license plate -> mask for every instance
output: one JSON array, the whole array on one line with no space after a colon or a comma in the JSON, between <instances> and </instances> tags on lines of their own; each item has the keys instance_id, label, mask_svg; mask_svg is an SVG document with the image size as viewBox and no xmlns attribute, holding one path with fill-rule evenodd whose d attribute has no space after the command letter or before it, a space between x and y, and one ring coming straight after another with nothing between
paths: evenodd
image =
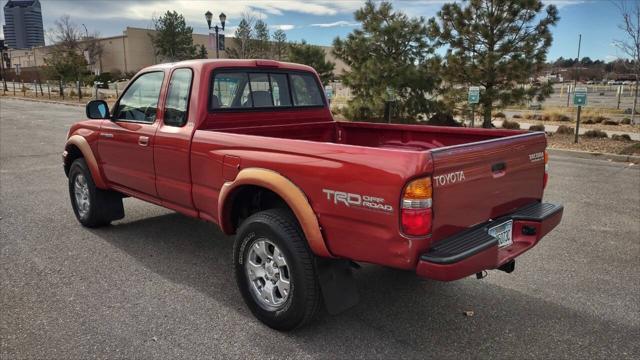
<instances>
[{"instance_id":1,"label":"license plate","mask_svg":"<svg viewBox=\"0 0 640 360\"><path fill-rule=\"evenodd\" d=\"M512 234L513 220L508 221L503 223L499 225L493 227L488 230L488 234L498 239L498 246L503 247L511 245L513 242L512 238Z\"/></svg>"}]
</instances>

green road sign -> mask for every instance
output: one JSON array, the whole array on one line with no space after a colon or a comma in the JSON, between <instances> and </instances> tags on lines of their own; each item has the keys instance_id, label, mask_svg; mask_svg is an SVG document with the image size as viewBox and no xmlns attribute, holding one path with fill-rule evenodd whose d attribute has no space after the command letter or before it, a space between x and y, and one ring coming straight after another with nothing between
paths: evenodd
<instances>
[{"instance_id":1,"label":"green road sign","mask_svg":"<svg viewBox=\"0 0 640 360\"><path fill-rule=\"evenodd\" d=\"M479 103L480 95L480 88L476 86L470 86L468 92L468 103L471 104L475 104Z\"/></svg>"},{"instance_id":2,"label":"green road sign","mask_svg":"<svg viewBox=\"0 0 640 360\"><path fill-rule=\"evenodd\" d=\"M575 87L573 99L573 105L578 106L585 106L587 103L587 87Z\"/></svg>"}]
</instances>

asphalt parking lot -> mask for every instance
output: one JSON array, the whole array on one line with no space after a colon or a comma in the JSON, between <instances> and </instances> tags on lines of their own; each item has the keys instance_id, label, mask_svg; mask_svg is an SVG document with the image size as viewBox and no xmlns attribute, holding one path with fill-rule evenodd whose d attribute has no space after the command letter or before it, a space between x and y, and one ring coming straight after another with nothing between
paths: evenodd
<instances>
[{"instance_id":1,"label":"asphalt parking lot","mask_svg":"<svg viewBox=\"0 0 640 360\"><path fill-rule=\"evenodd\" d=\"M365 265L356 275L362 301L355 308L336 316L324 314L310 326L290 333L277 333L256 321L242 302L232 274L232 239L222 235L217 227L134 199L125 199L126 217L109 227L93 230L82 228L73 217L60 157L68 125L83 116L85 108L0 98L0 358L143 358L456 358L640 358L640 168L628 164L552 156L550 181L545 200L565 204L564 221L534 249L517 260L515 273L491 272L486 279L468 278L451 284L420 280L411 273ZM473 317L464 316L463 312L473 310Z\"/></svg>"}]
</instances>

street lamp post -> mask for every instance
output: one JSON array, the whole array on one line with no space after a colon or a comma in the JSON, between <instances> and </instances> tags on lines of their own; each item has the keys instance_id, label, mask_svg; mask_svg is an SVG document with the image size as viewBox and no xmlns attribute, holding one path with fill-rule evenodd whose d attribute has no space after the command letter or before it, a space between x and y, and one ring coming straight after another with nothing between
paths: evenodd
<instances>
[{"instance_id":1,"label":"street lamp post","mask_svg":"<svg viewBox=\"0 0 640 360\"><path fill-rule=\"evenodd\" d=\"M0 70L3 82L3 93L7 93L8 89L6 81L5 66L5 62L8 57L6 56L4 40L0 40Z\"/></svg>"},{"instance_id":2,"label":"street lamp post","mask_svg":"<svg viewBox=\"0 0 640 360\"><path fill-rule=\"evenodd\" d=\"M213 28L215 32L216 59L219 59L219 51L220 47L219 36L219 30L225 31L224 30L225 28L226 16L223 12L219 16L221 27L220 27L216 24ZM212 26L211 26L213 14L209 11L205 12L205 17L208 25L209 31L210 32L211 32Z\"/></svg>"}]
</instances>

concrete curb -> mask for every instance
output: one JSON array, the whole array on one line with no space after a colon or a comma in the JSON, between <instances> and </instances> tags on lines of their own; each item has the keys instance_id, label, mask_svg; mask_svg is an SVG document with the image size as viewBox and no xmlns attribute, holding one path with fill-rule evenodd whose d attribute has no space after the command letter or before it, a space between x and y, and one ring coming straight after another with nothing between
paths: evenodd
<instances>
[{"instance_id":1,"label":"concrete curb","mask_svg":"<svg viewBox=\"0 0 640 360\"><path fill-rule=\"evenodd\" d=\"M581 151L562 149L557 149L547 148L549 154L553 155L557 155L568 156L586 159L590 159L609 160L619 162L640 163L640 156L628 155L624 155L604 153L592 152Z\"/></svg>"},{"instance_id":2,"label":"concrete curb","mask_svg":"<svg viewBox=\"0 0 640 360\"><path fill-rule=\"evenodd\" d=\"M36 102L52 104L56 104L72 106L82 106L82 107L86 106L86 103L82 103L78 102L78 103L69 102L43 99L30 98L14 96L0 96L0 99L4 98L25 101Z\"/></svg>"}]
</instances>

